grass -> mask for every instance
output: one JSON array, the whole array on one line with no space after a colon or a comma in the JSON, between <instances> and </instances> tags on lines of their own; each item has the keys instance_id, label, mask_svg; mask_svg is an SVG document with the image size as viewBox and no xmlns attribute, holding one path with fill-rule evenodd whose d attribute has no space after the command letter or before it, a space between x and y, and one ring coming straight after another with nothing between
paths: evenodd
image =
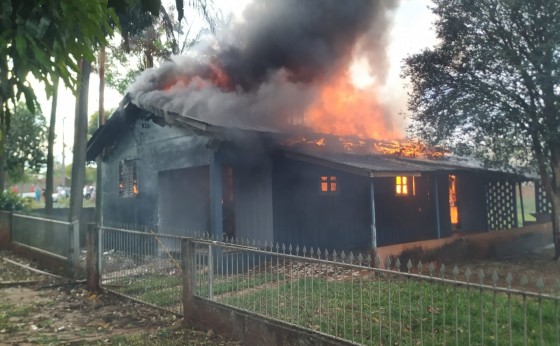
<instances>
[{"instance_id":1,"label":"grass","mask_svg":"<svg viewBox=\"0 0 560 346\"><path fill-rule=\"evenodd\" d=\"M346 339L365 344L417 344L420 340L428 344L485 344L506 343L521 344L534 342L539 344L542 336L543 344L558 344L559 312L558 302L533 298L524 299L519 296L510 296L446 285L425 283L411 280L400 281L380 280L326 281L321 278L285 282L278 286L245 293L243 297L225 296L219 300L224 303Z\"/></svg>"},{"instance_id":2,"label":"grass","mask_svg":"<svg viewBox=\"0 0 560 346\"><path fill-rule=\"evenodd\" d=\"M213 292L215 299L226 304L356 342L367 344L416 344L421 340L427 344L499 344L508 343L517 344L538 343L547 344L560 344L560 301L517 295L510 295L449 284L431 283L409 279L386 276L356 277L352 275L336 279L288 277L281 273L252 271L244 275L215 276L213 282ZM181 303L182 292L180 276L158 275L145 275L140 277L122 278L111 282L115 291L161 307L173 306ZM199 276L197 295L208 297L207 276Z\"/></svg>"},{"instance_id":3,"label":"grass","mask_svg":"<svg viewBox=\"0 0 560 346\"><path fill-rule=\"evenodd\" d=\"M273 283L284 280L284 274L277 274L279 275L268 273L267 274L261 273L252 273L247 276L229 276L225 278L220 278L213 281L213 294L218 296L223 294L243 292L252 290L266 284ZM205 285L197 285L197 295L208 296L208 287ZM203 278L203 280L207 280L207 278Z\"/></svg>"},{"instance_id":4,"label":"grass","mask_svg":"<svg viewBox=\"0 0 560 346\"><path fill-rule=\"evenodd\" d=\"M20 306L0 303L0 331L4 331L4 333L8 333L17 331L21 329L18 325L21 322L18 322L19 318L23 318L28 316L34 312L33 308L28 306Z\"/></svg>"},{"instance_id":5,"label":"grass","mask_svg":"<svg viewBox=\"0 0 560 346\"><path fill-rule=\"evenodd\" d=\"M119 278L114 280L106 286L117 292L154 305L163 307L173 306L182 303L182 280L180 276L160 275L143 275L143 276Z\"/></svg>"}]
</instances>

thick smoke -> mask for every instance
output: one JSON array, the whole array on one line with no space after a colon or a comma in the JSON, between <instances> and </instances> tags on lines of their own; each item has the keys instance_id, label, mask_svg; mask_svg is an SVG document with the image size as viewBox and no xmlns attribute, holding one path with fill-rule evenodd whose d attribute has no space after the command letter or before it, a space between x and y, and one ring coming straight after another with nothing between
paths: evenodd
<instances>
[{"instance_id":1,"label":"thick smoke","mask_svg":"<svg viewBox=\"0 0 560 346\"><path fill-rule=\"evenodd\" d=\"M322 83L328 83L329 79L347 69L353 56L366 56L373 74L379 82L383 81L387 70L386 41L390 25L391 12L397 6L398 0L268 0L251 3L244 12L242 21L233 28L229 28L217 45L211 45L195 57L176 57L159 68L145 71L129 90L138 103L147 104L221 125L248 127L276 128L286 125L288 119L304 112L318 94Z\"/></svg>"}]
</instances>

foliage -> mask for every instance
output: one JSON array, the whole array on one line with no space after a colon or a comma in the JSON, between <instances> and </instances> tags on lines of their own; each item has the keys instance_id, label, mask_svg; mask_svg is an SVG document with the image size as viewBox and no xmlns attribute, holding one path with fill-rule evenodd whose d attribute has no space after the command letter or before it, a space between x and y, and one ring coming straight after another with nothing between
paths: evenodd
<instances>
[{"instance_id":1,"label":"foliage","mask_svg":"<svg viewBox=\"0 0 560 346\"><path fill-rule=\"evenodd\" d=\"M85 175L85 183L88 184L95 184L97 171L96 167L88 166L86 166Z\"/></svg>"},{"instance_id":2,"label":"foliage","mask_svg":"<svg viewBox=\"0 0 560 346\"><path fill-rule=\"evenodd\" d=\"M551 0L533 2L520 0L502 1L485 0L476 2L468 0L452 1L434 0L433 12L438 16L434 26L440 43L434 48L425 50L406 59L403 75L410 78L413 89L409 103L416 133L433 142L446 144L456 150L475 154L490 164L512 167L522 165L531 166L535 159L550 162L551 151L558 150L560 141L560 74L560 8L557 1ZM546 167L547 173L551 172L550 167Z\"/></svg>"},{"instance_id":3,"label":"foliage","mask_svg":"<svg viewBox=\"0 0 560 346\"><path fill-rule=\"evenodd\" d=\"M527 167L537 171L552 206L552 230L556 259L560 259L560 73L560 7L557 0L528 1L520 0L497 1L493 0L460 0L456 1L434 0L433 12L438 17L435 23L438 45L406 59L403 76L410 78L412 89L409 106L414 121L413 132L437 144L446 144L459 153L469 153L484 160L486 164L508 168Z\"/></svg>"},{"instance_id":4,"label":"foliage","mask_svg":"<svg viewBox=\"0 0 560 346\"><path fill-rule=\"evenodd\" d=\"M24 211L28 209L28 205L27 201L19 196L10 191L5 191L0 194L0 210L15 211Z\"/></svg>"},{"instance_id":5,"label":"foliage","mask_svg":"<svg viewBox=\"0 0 560 346\"><path fill-rule=\"evenodd\" d=\"M52 96L54 76L61 78L65 85L75 91L78 83L79 63L80 59L95 60L94 51L97 43L106 44L106 35L113 32L112 23L116 22L114 11L107 7L107 0L30 0L26 1L12 0L2 0L0 19L0 102L8 119L11 112L8 101L15 107L20 96L24 96L28 108L33 112L35 108L36 98L33 90L26 81L29 73L45 85L47 96Z\"/></svg>"},{"instance_id":6,"label":"foliage","mask_svg":"<svg viewBox=\"0 0 560 346\"><path fill-rule=\"evenodd\" d=\"M19 103L15 109L13 114L11 127L7 133L6 150L6 158L7 170L13 183L23 180L25 169L29 169L32 173L38 173L46 162L46 144L47 138L46 123L45 116L39 111L35 114L28 110L23 103Z\"/></svg>"},{"instance_id":7,"label":"foliage","mask_svg":"<svg viewBox=\"0 0 560 346\"><path fill-rule=\"evenodd\" d=\"M95 111L94 113L89 116L88 127L87 133L88 137L88 141L99 126L99 111ZM109 119L112 114L115 110L116 109L108 109L110 110L105 110L106 118L106 120Z\"/></svg>"},{"instance_id":8,"label":"foliage","mask_svg":"<svg viewBox=\"0 0 560 346\"><path fill-rule=\"evenodd\" d=\"M183 22L187 22L187 19L183 19L183 5L181 0L177 0L178 19L174 16L174 11L168 11L164 6L160 7L158 13L153 15L140 11L137 7L131 6L123 13L118 13L121 26L122 42L117 46L108 46L108 60L114 62L106 67L106 83L123 94L139 73L148 68L153 67L154 60L159 61L169 60L173 54L184 54L186 50L199 41L202 35L214 30L215 20L212 14L213 10L213 0L199 0L189 1L188 7L204 19L209 29L202 29L192 39L191 34L192 25L188 25L183 29Z\"/></svg>"}]
</instances>

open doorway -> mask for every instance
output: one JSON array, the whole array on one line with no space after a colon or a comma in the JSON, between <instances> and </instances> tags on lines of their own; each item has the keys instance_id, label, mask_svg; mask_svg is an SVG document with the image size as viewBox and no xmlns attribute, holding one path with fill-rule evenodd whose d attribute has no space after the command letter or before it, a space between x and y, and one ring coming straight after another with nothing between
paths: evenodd
<instances>
[{"instance_id":1,"label":"open doorway","mask_svg":"<svg viewBox=\"0 0 560 346\"><path fill-rule=\"evenodd\" d=\"M449 189L449 201L450 215L451 227L452 231L456 231L460 229L459 218L458 204L457 197L457 179L456 175L449 175L448 177L449 185L448 183Z\"/></svg>"}]
</instances>

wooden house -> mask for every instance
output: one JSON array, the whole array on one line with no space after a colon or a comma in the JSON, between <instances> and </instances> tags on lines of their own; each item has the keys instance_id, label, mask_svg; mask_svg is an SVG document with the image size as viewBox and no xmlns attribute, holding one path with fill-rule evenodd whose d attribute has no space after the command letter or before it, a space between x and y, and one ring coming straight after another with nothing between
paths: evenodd
<instances>
[{"instance_id":1,"label":"wooden house","mask_svg":"<svg viewBox=\"0 0 560 346\"><path fill-rule=\"evenodd\" d=\"M525 179L521 176L485 169L458 161L382 154L365 150L344 150L312 141L294 140L304 138L337 141L337 137L314 134L288 134L247 124L236 126L175 113L140 103L128 94L117 110L88 143L87 160L101 159L102 185L97 187L98 197L102 198L102 222L130 224L155 228L158 232L184 235L206 232L219 239L232 237L263 242L336 249L362 249L450 236L454 232L481 232L518 226L516 192L516 184Z\"/></svg>"}]
</instances>

